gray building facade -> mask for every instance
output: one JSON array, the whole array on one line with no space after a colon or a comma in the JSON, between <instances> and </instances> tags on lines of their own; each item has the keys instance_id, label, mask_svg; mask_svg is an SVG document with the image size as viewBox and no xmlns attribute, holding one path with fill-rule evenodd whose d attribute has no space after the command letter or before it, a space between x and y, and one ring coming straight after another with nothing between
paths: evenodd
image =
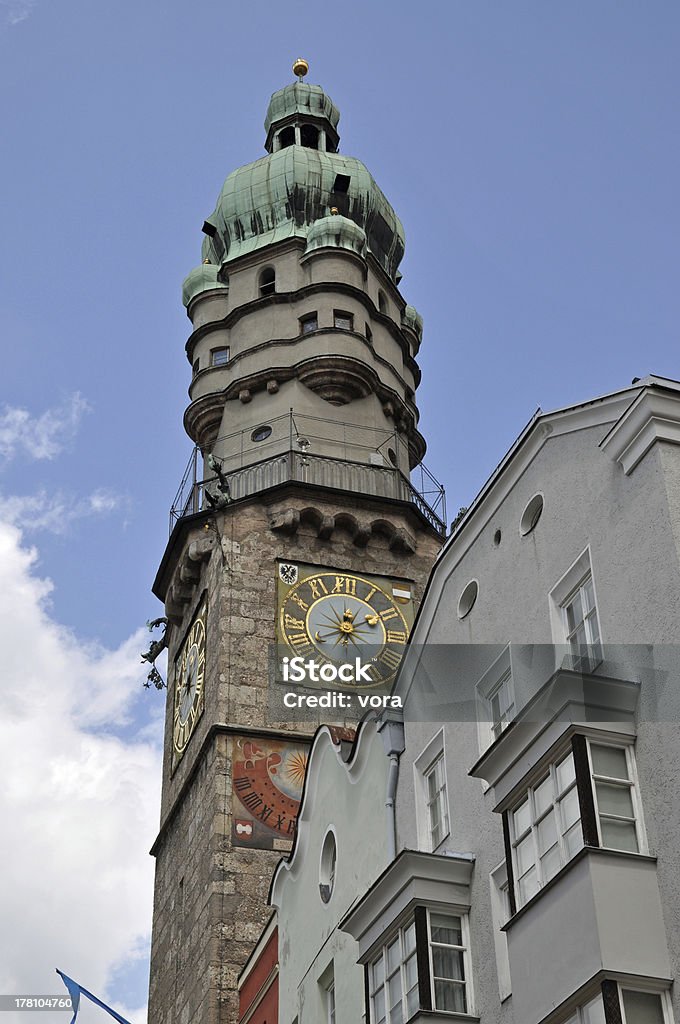
<instances>
[{"instance_id":1,"label":"gray building facade","mask_svg":"<svg viewBox=\"0 0 680 1024\"><path fill-rule=\"evenodd\" d=\"M404 704L402 720L383 721L381 736L370 726L376 753L386 759L385 730L401 738L396 791L394 857L376 865L371 884L334 907L334 927L352 938L356 965L351 983L363 985L365 1019L372 1022L479 1020L493 1024L668 1024L680 1018L677 988L680 944L680 800L676 781L680 773L680 627L680 384L649 376L626 389L533 418L458 524L437 558L395 687ZM359 850L363 823L356 813L327 805L314 811L334 828L339 851ZM360 1019L337 1002L334 1019L348 1023ZM296 935L311 960L314 936ZM290 925L278 907L281 943ZM298 1024L320 1020L301 1009ZM300 983L294 972L283 982L290 990ZM390 850L389 796L384 821Z\"/></svg>"}]
</instances>

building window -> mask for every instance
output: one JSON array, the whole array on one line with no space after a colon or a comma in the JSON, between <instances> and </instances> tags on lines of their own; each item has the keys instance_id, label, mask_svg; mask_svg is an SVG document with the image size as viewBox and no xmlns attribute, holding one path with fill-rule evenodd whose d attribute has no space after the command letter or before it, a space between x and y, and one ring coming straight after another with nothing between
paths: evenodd
<instances>
[{"instance_id":1,"label":"building window","mask_svg":"<svg viewBox=\"0 0 680 1024\"><path fill-rule=\"evenodd\" d=\"M381 314L387 314L387 301L385 296L381 289L378 293L378 309Z\"/></svg>"},{"instance_id":2,"label":"building window","mask_svg":"<svg viewBox=\"0 0 680 1024\"><path fill-rule=\"evenodd\" d=\"M495 741L510 723L514 716L514 691L511 671L509 667L486 694L486 704L488 712L491 742Z\"/></svg>"},{"instance_id":3,"label":"building window","mask_svg":"<svg viewBox=\"0 0 680 1024\"><path fill-rule=\"evenodd\" d=\"M318 317L316 312L315 312L300 318L300 334L306 334L312 332L318 329Z\"/></svg>"},{"instance_id":4,"label":"building window","mask_svg":"<svg viewBox=\"0 0 680 1024\"><path fill-rule=\"evenodd\" d=\"M602 847L637 853L644 850L644 834L635 779L636 773L632 746L620 747L589 741L588 745L599 840Z\"/></svg>"},{"instance_id":5,"label":"building window","mask_svg":"<svg viewBox=\"0 0 680 1024\"><path fill-rule=\"evenodd\" d=\"M295 144L295 131L293 126L287 126L281 130L278 136L279 146L280 149L286 148Z\"/></svg>"},{"instance_id":6,"label":"building window","mask_svg":"<svg viewBox=\"0 0 680 1024\"><path fill-rule=\"evenodd\" d=\"M323 903L329 903L333 892L336 872L337 852L336 836L331 827L327 832L323 842L319 870L319 892Z\"/></svg>"},{"instance_id":7,"label":"building window","mask_svg":"<svg viewBox=\"0 0 680 1024\"><path fill-rule=\"evenodd\" d=\"M572 739L572 750L549 767L539 782L529 788L522 800L504 817L511 851L514 885L510 894L512 911L528 902L584 845L635 853L646 853L646 844L632 744L608 744L575 734Z\"/></svg>"},{"instance_id":8,"label":"building window","mask_svg":"<svg viewBox=\"0 0 680 1024\"><path fill-rule=\"evenodd\" d=\"M581 1007L577 1008L576 1013L569 1017L563 1024L605 1024L605 1015L602 997L599 993L596 997Z\"/></svg>"},{"instance_id":9,"label":"building window","mask_svg":"<svg viewBox=\"0 0 680 1024\"><path fill-rule=\"evenodd\" d=\"M267 296L275 292L275 285L276 281L275 276L275 271L273 267L267 267L262 270L259 277L259 292L260 296Z\"/></svg>"},{"instance_id":10,"label":"building window","mask_svg":"<svg viewBox=\"0 0 680 1024\"><path fill-rule=\"evenodd\" d=\"M534 530L540 519L543 511L544 503L543 496L539 493L532 498L528 503L523 512L520 521L520 532L521 536L526 536Z\"/></svg>"},{"instance_id":11,"label":"building window","mask_svg":"<svg viewBox=\"0 0 680 1024\"><path fill-rule=\"evenodd\" d=\"M433 1009L438 1010L467 1013L470 1002L468 995L468 972L466 968L467 953L469 944L464 933L464 917L428 911L429 938L433 995Z\"/></svg>"},{"instance_id":12,"label":"building window","mask_svg":"<svg viewBox=\"0 0 680 1024\"><path fill-rule=\"evenodd\" d=\"M623 1024L671 1024L672 1018L667 994L627 989L619 987Z\"/></svg>"},{"instance_id":13,"label":"building window","mask_svg":"<svg viewBox=\"0 0 680 1024\"><path fill-rule=\"evenodd\" d=\"M372 343L372 331L368 323L365 323L365 334L366 340L370 343Z\"/></svg>"},{"instance_id":14,"label":"building window","mask_svg":"<svg viewBox=\"0 0 680 1024\"><path fill-rule=\"evenodd\" d=\"M303 147L314 149L319 149L319 131L315 126L308 124L303 124L301 127L301 143Z\"/></svg>"},{"instance_id":15,"label":"building window","mask_svg":"<svg viewBox=\"0 0 680 1024\"><path fill-rule=\"evenodd\" d=\"M592 576L590 571L578 584L562 604L567 642L571 650L576 667L591 670L602 660L602 653L598 618Z\"/></svg>"},{"instance_id":16,"label":"building window","mask_svg":"<svg viewBox=\"0 0 680 1024\"><path fill-rule=\"evenodd\" d=\"M466 915L443 913L418 906L414 919L402 927L384 947L369 966L368 981L372 1024L404 1024L420 1009L467 1013L473 1012L470 985L468 920ZM426 966L421 975L421 982L426 983L426 991L420 991L417 948L423 952L422 960Z\"/></svg>"},{"instance_id":17,"label":"building window","mask_svg":"<svg viewBox=\"0 0 680 1024\"><path fill-rule=\"evenodd\" d=\"M526 795L510 814L510 824L514 873L518 906L523 906L566 864L583 845L583 841L573 753L570 752L557 763L550 766L546 775L535 785L530 787Z\"/></svg>"},{"instance_id":18,"label":"building window","mask_svg":"<svg viewBox=\"0 0 680 1024\"><path fill-rule=\"evenodd\" d=\"M346 312L335 310L334 313L334 327L340 329L349 331L353 331L353 315Z\"/></svg>"},{"instance_id":19,"label":"building window","mask_svg":"<svg viewBox=\"0 0 680 1024\"><path fill-rule=\"evenodd\" d=\"M271 436L272 432L272 427L269 425L263 425L254 429L251 435L251 440L254 442L262 442Z\"/></svg>"},{"instance_id":20,"label":"building window","mask_svg":"<svg viewBox=\"0 0 680 1024\"><path fill-rule=\"evenodd\" d=\"M193 362L192 367L192 375L194 376L199 372L200 366L200 361L201 360L197 359Z\"/></svg>"},{"instance_id":21,"label":"building window","mask_svg":"<svg viewBox=\"0 0 680 1024\"><path fill-rule=\"evenodd\" d=\"M230 352L229 347L219 347L211 350L210 357L210 362L211 366L221 366L227 364L229 360Z\"/></svg>"},{"instance_id":22,"label":"building window","mask_svg":"<svg viewBox=\"0 0 680 1024\"><path fill-rule=\"evenodd\" d=\"M400 929L396 936L381 951L379 956L370 964L369 971L370 1019L373 1024L401 1024L412 1016L419 1007L418 973L416 951L416 937L415 922L411 921L408 925Z\"/></svg>"},{"instance_id":23,"label":"building window","mask_svg":"<svg viewBox=\"0 0 680 1024\"><path fill-rule=\"evenodd\" d=\"M335 1024L335 985L333 981L326 991L326 1010L327 1008L326 1018L327 1024Z\"/></svg>"},{"instance_id":24,"label":"building window","mask_svg":"<svg viewBox=\"0 0 680 1024\"><path fill-rule=\"evenodd\" d=\"M449 834L449 823L446 776L444 756L443 752L424 774L426 787L427 815L430 844L430 848L433 852Z\"/></svg>"}]
</instances>

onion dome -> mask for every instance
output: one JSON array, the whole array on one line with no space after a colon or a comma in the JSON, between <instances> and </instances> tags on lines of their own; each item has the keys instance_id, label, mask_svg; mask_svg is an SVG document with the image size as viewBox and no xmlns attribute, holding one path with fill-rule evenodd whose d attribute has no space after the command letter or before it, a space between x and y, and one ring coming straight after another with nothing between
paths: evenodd
<instances>
[{"instance_id":1,"label":"onion dome","mask_svg":"<svg viewBox=\"0 0 680 1024\"><path fill-rule=\"evenodd\" d=\"M366 234L358 224L346 217L342 216L334 209L331 214L314 222L307 232L307 238L306 255L317 249L328 247L338 247L353 251L361 256L365 256L366 244Z\"/></svg>"},{"instance_id":2,"label":"onion dome","mask_svg":"<svg viewBox=\"0 0 680 1024\"><path fill-rule=\"evenodd\" d=\"M185 308L198 293L210 290L221 290L228 293L228 286L217 280L217 275L220 268L216 265L204 262L200 266L193 268L183 282L182 291L182 300Z\"/></svg>"},{"instance_id":3,"label":"onion dome","mask_svg":"<svg viewBox=\"0 0 680 1024\"><path fill-rule=\"evenodd\" d=\"M367 248L394 282L399 280L398 268L404 252L404 233L400 220L364 164L359 160L336 153L339 111L320 86L314 86L300 80L275 93L271 98L266 119L268 155L236 170L226 178L214 212L204 223L203 258L219 266L271 244L297 237L306 241L312 225L327 217L329 208L337 208L340 216L354 223L365 235ZM295 67L306 66L306 62L297 61Z\"/></svg>"},{"instance_id":4,"label":"onion dome","mask_svg":"<svg viewBox=\"0 0 680 1024\"><path fill-rule=\"evenodd\" d=\"M407 304L402 313L401 322L404 327L414 332L420 342L422 341L423 329L423 319L414 306Z\"/></svg>"}]
</instances>

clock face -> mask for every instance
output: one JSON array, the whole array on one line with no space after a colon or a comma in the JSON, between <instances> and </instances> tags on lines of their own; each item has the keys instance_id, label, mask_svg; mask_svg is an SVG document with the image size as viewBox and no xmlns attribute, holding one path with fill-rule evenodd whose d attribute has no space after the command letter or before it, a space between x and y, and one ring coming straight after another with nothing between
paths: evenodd
<instances>
[{"instance_id":1,"label":"clock face","mask_svg":"<svg viewBox=\"0 0 680 1024\"><path fill-rule=\"evenodd\" d=\"M372 683L358 684L362 686L378 686L391 682L401 660L413 618L411 590L409 584L397 584L387 579L301 566L297 566L297 581L288 587L280 571L279 639L289 655L312 659L318 665L354 665L357 657L365 664ZM356 688L356 684L344 684Z\"/></svg>"},{"instance_id":2,"label":"clock face","mask_svg":"<svg viewBox=\"0 0 680 1024\"><path fill-rule=\"evenodd\" d=\"M203 709L203 690L205 666L205 627L206 607L203 603L185 639L176 662L173 729L173 745L176 754L181 758Z\"/></svg>"}]
</instances>

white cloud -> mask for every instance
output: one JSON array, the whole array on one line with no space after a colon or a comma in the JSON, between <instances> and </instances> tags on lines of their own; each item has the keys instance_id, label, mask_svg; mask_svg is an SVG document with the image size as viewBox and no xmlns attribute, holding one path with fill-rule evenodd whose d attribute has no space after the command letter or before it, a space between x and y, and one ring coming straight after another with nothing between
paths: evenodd
<instances>
[{"instance_id":1,"label":"white cloud","mask_svg":"<svg viewBox=\"0 0 680 1024\"><path fill-rule=\"evenodd\" d=\"M146 672L138 653L148 645L148 632L142 628L114 649L84 642L52 618L48 599L53 585L36 574L37 553L26 547L16 526L0 522L0 629L2 633L2 698L0 720L0 820L2 824L2 884L0 888L0 993L60 994L62 985L54 970L57 966L138 1024L144 1019L144 1009L126 1009L108 985L121 964L135 961L147 947L152 908L153 864L148 852L158 825L160 754L158 747L163 700L156 692L140 688ZM151 705L158 728L135 724L135 701L141 699ZM102 1024L102 1012L84 1000L78 1024ZM19 1024L19 1015L7 1014L6 1024Z\"/></svg>"},{"instance_id":2,"label":"white cloud","mask_svg":"<svg viewBox=\"0 0 680 1024\"><path fill-rule=\"evenodd\" d=\"M36 4L36 0L0 0L0 6L6 10L6 22L11 25L15 25L27 19L32 12Z\"/></svg>"},{"instance_id":3,"label":"white cloud","mask_svg":"<svg viewBox=\"0 0 680 1024\"><path fill-rule=\"evenodd\" d=\"M6 405L0 413L0 456L8 461L20 454L33 460L53 459L71 442L77 432L83 415L92 409L79 392L76 392L59 405L47 410L39 416L32 416L28 409Z\"/></svg>"},{"instance_id":4,"label":"white cloud","mask_svg":"<svg viewBox=\"0 0 680 1024\"><path fill-rule=\"evenodd\" d=\"M128 511L130 504L128 497L100 488L83 497L76 497L61 493L52 494L42 490L33 495L11 495L4 497L0 492L0 519L17 526L24 532L42 530L57 534L65 533L73 522L92 516L106 515L118 511Z\"/></svg>"}]
</instances>

